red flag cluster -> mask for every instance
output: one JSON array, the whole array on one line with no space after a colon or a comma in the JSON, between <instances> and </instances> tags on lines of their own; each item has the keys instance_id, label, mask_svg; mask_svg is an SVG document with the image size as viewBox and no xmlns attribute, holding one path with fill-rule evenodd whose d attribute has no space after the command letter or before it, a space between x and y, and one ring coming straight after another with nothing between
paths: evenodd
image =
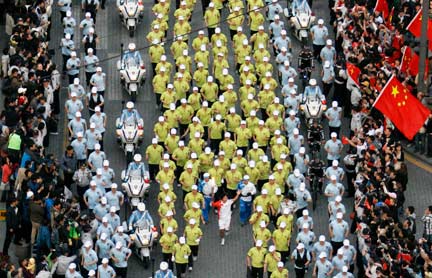
<instances>
[{"instance_id":1,"label":"red flag cluster","mask_svg":"<svg viewBox=\"0 0 432 278\"><path fill-rule=\"evenodd\" d=\"M424 106L417 98L413 96L407 88L394 76L392 76L382 90L375 102L373 106L383 113L387 117L391 120L396 127L410 140L411 140L423 125L428 117L430 113L429 109Z\"/></svg>"},{"instance_id":2,"label":"red flag cluster","mask_svg":"<svg viewBox=\"0 0 432 278\"><path fill-rule=\"evenodd\" d=\"M407 27L407 30L411 32L415 37L420 37L421 33L422 17L422 10L421 8L412 20ZM432 49L432 20L430 19L428 19L428 28L427 28L429 44L429 49Z\"/></svg>"},{"instance_id":3,"label":"red flag cluster","mask_svg":"<svg viewBox=\"0 0 432 278\"><path fill-rule=\"evenodd\" d=\"M358 85L359 85L359 77L361 73L361 70L359 68L352 64L348 62L346 62L346 67L348 76Z\"/></svg>"},{"instance_id":4,"label":"red flag cluster","mask_svg":"<svg viewBox=\"0 0 432 278\"><path fill-rule=\"evenodd\" d=\"M382 13L384 20L388 17L390 13L389 12L388 4L386 0L377 0L376 5L374 9L375 12L379 12Z\"/></svg>"},{"instance_id":5,"label":"red flag cluster","mask_svg":"<svg viewBox=\"0 0 432 278\"><path fill-rule=\"evenodd\" d=\"M418 69L419 61L419 57L411 48L407 46L404 51L403 54L402 60L399 68L401 72L407 73L413 76L417 75L419 71ZM426 61L425 64L426 65L425 74L427 74L428 70L428 61Z\"/></svg>"}]
</instances>

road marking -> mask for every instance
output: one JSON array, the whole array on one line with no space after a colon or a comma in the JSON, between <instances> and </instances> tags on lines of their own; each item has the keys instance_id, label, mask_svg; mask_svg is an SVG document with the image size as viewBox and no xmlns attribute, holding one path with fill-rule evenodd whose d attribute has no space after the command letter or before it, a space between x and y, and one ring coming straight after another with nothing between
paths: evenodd
<instances>
[{"instance_id":1,"label":"road marking","mask_svg":"<svg viewBox=\"0 0 432 278\"><path fill-rule=\"evenodd\" d=\"M418 167L428 172L428 173L432 173L432 166L417 159L412 155L406 152L405 153L406 160Z\"/></svg>"}]
</instances>

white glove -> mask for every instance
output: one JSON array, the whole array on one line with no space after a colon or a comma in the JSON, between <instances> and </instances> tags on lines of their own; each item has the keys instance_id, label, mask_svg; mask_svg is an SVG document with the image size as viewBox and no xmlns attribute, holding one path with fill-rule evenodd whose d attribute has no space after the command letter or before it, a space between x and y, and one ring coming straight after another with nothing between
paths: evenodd
<instances>
[{"instance_id":1,"label":"white glove","mask_svg":"<svg viewBox=\"0 0 432 278\"><path fill-rule=\"evenodd\" d=\"M173 261L171 262L175 262L175 256L172 256L171 260Z\"/></svg>"},{"instance_id":2,"label":"white glove","mask_svg":"<svg viewBox=\"0 0 432 278\"><path fill-rule=\"evenodd\" d=\"M128 227L130 232L132 229L132 225L128 225L130 226Z\"/></svg>"},{"instance_id":3,"label":"white glove","mask_svg":"<svg viewBox=\"0 0 432 278\"><path fill-rule=\"evenodd\" d=\"M199 243L200 242L200 238L198 238L197 240L196 238L196 243Z\"/></svg>"}]
</instances>

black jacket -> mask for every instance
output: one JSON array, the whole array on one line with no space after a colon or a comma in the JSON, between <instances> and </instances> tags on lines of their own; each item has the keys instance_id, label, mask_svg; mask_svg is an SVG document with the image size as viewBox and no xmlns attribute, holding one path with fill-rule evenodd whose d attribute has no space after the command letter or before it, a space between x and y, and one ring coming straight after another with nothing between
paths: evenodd
<instances>
[{"instance_id":1,"label":"black jacket","mask_svg":"<svg viewBox=\"0 0 432 278\"><path fill-rule=\"evenodd\" d=\"M7 231L8 230L13 229L14 231L14 232L18 229L21 222L21 216L18 208L16 207L12 207L12 206L7 209L6 218Z\"/></svg>"}]
</instances>

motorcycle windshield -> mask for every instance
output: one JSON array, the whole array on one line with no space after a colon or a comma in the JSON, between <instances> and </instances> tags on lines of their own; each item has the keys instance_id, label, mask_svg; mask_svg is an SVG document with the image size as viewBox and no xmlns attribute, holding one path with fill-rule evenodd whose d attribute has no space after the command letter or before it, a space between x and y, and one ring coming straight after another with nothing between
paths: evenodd
<instances>
[{"instance_id":1,"label":"motorcycle windshield","mask_svg":"<svg viewBox=\"0 0 432 278\"><path fill-rule=\"evenodd\" d=\"M141 218L137 223L136 221L136 226L141 230L149 230L151 228L147 220L143 217L143 218Z\"/></svg>"},{"instance_id":2,"label":"motorcycle windshield","mask_svg":"<svg viewBox=\"0 0 432 278\"><path fill-rule=\"evenodd\" d=\"M294 0L292 6L293 4L293 10L297 13L306 13L310 14L311 13L311 9L307 1L308 0Z\"/></svg>"},{"instance_id":3,"label":"motorcycle windshield","mask_svg":"<svg viewBox=\"0 0 432 278\"><path fill-rule=\"evenodd\" d=\"M136 59L133 57L128 57L125 61L125 66L127 69L132 68L136 68L140 66L137 63Z\"/></svg>"}]
</instances>

